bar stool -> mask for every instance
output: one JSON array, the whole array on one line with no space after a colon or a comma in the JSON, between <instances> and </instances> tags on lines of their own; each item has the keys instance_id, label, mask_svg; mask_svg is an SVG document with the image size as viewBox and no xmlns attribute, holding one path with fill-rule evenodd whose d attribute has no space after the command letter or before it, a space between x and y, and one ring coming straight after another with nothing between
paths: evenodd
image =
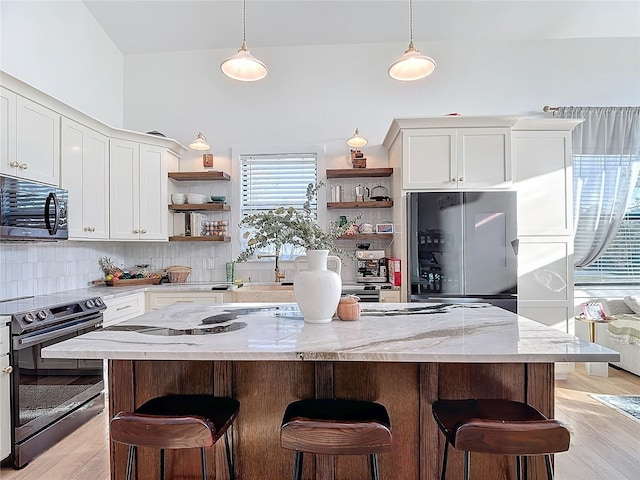
<instances>
[{"instance_id":1,"label":"bar stool","mask_svg":"<svg viewBox=\"0 0 640 480\"><path fill-rule=\"evenodd\" d=\"M281 448L295 450L294 469L293 480L301 480L302 472L303 452L333 455L368 455L372 480L379 480L377 453L391 451L392 439L391 427L388 412L384 406L376 402L336 399L312 399L295 401L287 406L283 418L280 435Z\"/></svg>"},{"instance_id":2,"label":"bar stool","mask_svg":"<svg viewBox=\"0 0 640 480\"><path fill-rule=\"evenodd\" d=\"M516 456L516 464L517 480L521 479L521 456L544 455L548 479L553 480L550 454L569 450L570 434L567 428L560 422L546 417L536 409L525 403L515 401L496 399L466 399L464 400L437 400L432 407L433 415L445 438L445 444L441 480L445 480L446 474L448 447L450 443L455 449L464 451L464 479L469 480L469 460L470 452Z\"/></svg>"},{"instance_id":3,"label":"bar stool","mask_svg":"<svg viewBox=\"0 0 640 480\"><path fill-rule=\"evenodd\" d=\"M153 398L143 404L132 412L121 412L115 415L110 423L111 439L116 442L129 445L129 449L126 476L127 480L131 479L134 457L138 446L160 448L160 467L161 479L164 480L164 449L201 448L202 472L203 480L207 478L205 448L214 445L219 438L224 435L225 439L226 456L230 479L234 480L234 468L228 438L228 431L239 411L239 402L232 398L196 394L194 395L170 395Z\"/></svg>"}]
</instances>

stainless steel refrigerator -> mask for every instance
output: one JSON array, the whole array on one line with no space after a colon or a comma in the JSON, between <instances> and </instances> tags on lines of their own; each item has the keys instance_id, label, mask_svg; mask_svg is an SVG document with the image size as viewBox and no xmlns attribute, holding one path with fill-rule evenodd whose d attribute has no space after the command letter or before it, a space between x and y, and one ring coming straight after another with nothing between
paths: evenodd
<instances>
[{"instance_id":1,"label":"stainless steel refrigerator","mask_svg":"<svg viewBox=\"0 0 640 480\"><path fill-rule=\"evenodd\" d=\"M487 192L418 192L408 194L409 210L409 253L412 302L444 302L448 303L485 302L516 312L517 308L517 246L516 191L491 191Z\"/></svg>"}]
</instances>

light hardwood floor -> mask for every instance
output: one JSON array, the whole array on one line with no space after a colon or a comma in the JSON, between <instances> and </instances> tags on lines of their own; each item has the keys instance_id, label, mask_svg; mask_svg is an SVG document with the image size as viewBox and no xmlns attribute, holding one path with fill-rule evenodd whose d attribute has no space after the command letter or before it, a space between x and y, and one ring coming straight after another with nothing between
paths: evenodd
<instances>
[{"instance_id":1,"label":"light hardwood floor","mask_svg":"<svg viewBox=\"0 0 640 480\"><path fill-rule=\"evenodd\" d=\"M575 373L569 373L567 380L556 381L556 417L568 425L572 434L570 451L556 455L556 480L635 480L640 477L640 422L636 422L591 398L588 393L640 395L640 377L609 367L609 378L591 377L586 375L583 364L577 364ZM0 468L0 479L7 480L109 480L107 415L102 413L19 471L8 468Z\"/></svg>"}]
</instances>

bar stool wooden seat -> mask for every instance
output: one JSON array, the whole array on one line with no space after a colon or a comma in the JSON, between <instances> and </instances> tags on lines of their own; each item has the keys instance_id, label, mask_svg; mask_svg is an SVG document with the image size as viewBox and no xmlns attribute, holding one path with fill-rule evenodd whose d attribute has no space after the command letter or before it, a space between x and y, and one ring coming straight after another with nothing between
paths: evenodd
<instances>
[{"instance_id":1,"label":"bar stool wooden seat","mask_svg":"<svg viewBox=\"0 0 640 480\"><path fill-rule=\"evenodd\" d=\"M110 423L111 439L116 442L129 445L126 479L130 480L137 447L150 447L160 449L160 467L161 479L164 480L164 449L180 449L201 448L202 479L207 479L205 448L214 445L218 439L224 435L227 461L230 479L234 480L234 468L228 438L228 431L238 413L240 403L232 398L193 394L195 395L170 395L153 398L143 404L132 412L121 412L115 415Z\"/></svg>"},{"instance_id":2,"label":"bar stool wooden seat","mask_svg":"<svg viewBox=\"0 0 640 480\"><path fill-rule=\"evenodd\" d=\"M388 413L384 406L375 402L338 399L312 399L296 401L289 404L285 411L282 422L280 439L282 448L295 450L294 471L293 480L301 480L303 452L333 455L368 455L372 480L379 480L378 461L377 454L391 450L392 440L391 426Z\"/></svg>"},{"instance_id":3,"label":"bar stool wooden seat","mask_svg":"<svg viewBox=\"0 0 640 480\"><path fill-rule=\"evenodd\" d=\"M570 434L567 428L559 421L545 417L541 412L526 403L497 399L467 399L463 400L437 400L432 407L433 415L445 438L445 445L441 479L445 480L446 474L448 447L450 443L455 449L464 451L464 479L469 480L469 452L516 456L516 464L517 480L521 479L521 456L544 455L548 479L553 479L550 454L567 451L570 443Z\"/></svg>"}]
</instances>

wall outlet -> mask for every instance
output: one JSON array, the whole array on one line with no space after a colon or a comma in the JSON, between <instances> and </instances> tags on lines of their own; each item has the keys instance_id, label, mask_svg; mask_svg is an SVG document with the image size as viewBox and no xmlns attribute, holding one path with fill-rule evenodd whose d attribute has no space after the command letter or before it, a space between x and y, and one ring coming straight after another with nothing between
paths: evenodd
<instances>
[{"instance_id":1,"label":"wall outlet","mask_svg":"<svg viewBox=\"0 0 640 480\"><path fill-rule=\"evenodd\" d=\"M214 269L215 267L215 258L211 257L206 259L206 269Z\"/></svg>"}]
</instances>

